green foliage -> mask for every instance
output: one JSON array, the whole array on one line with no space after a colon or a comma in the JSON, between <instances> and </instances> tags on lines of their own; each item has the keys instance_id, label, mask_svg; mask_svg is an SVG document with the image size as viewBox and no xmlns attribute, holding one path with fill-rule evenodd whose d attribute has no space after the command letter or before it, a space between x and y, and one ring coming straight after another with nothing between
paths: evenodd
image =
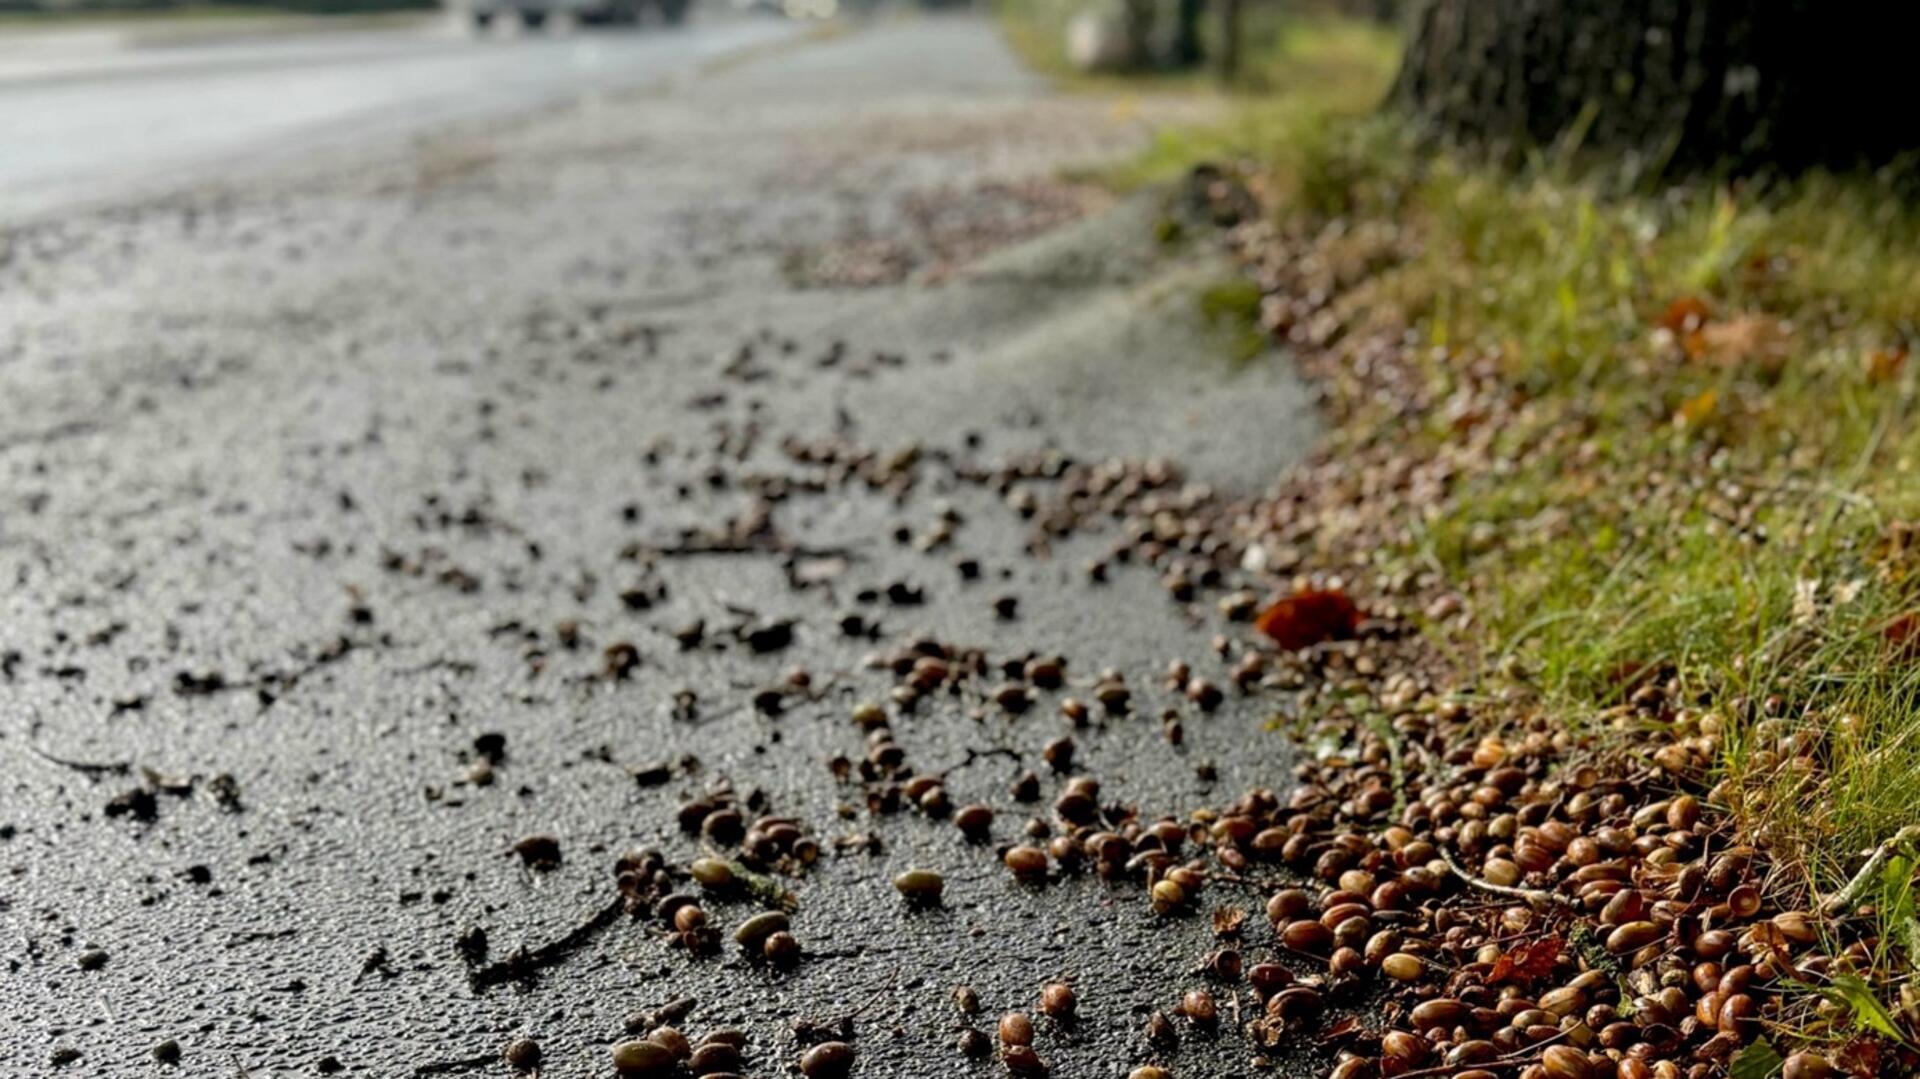
<instances>
[{"instance_id":1,"label":"green foliage","mask_svg":"<svg viewBox=\"0 0 1920 1079\"><path fill-rule=\"evenodd\" d=\"M1217 282L1202 289L1197 298L1197 305L1202 316L1208 324L1227 333L1229 354L1236 362L1247 362L1259 355L1269 344L1267 336L1260 328L1259 315L1263 294L1256 284L1244 278L1237 277L1225 281Z\"/></svg>"},{"instance_id":2,"label":"green foliage","mask_svg":"<svg viewBox=\"0 0 1920 1079\"><path fill-rule=\"evenodd\" d=\"M1898 1025L1874 993L1870 985L1857 974L1837 974L1830 979L1822 994L1847 1008L1858 1024L1896 1043L1904 1041Z\"/></svg>"},{"instance_id":3,"label":"green foliage","mask_svg":"<svg viewBox=\"0 0 1920 1079\"><path fill-rule=\"evenodd\" d=\"M1112 92L1183 92L1227 90L1249 104L1265 104L1288 97L1312 98L1323 107L1363 109L1378 103L1398 63L1401 37L1393 27L1381 22L1337 16L1300 3L1251 3L1245 4L1242 59L1235 82L1222 88L1216 73L1208 69L1152 69L1122 74L1089 74L1075 71L1066 55L1066 29L1073 15L1087 6L1087 0L996 0L995 12L1005 40L1027 65L1070 89ZM1218 20L1202 20L1203 47L1209 57L1219 54Z\"/></svg>"},{"instance_id":4,"label":"green foliage","mask_svg":"<svg viewBox=\"0 0 1920 1079\"><path fill-rule=\"evenodd\" d=\"M1920 956L1920 911L1916 911L1915 880L1916 861L1909 853L1891 857L1882 871L1880 882L1880 900L1875 909L1881 930L1878 943L1879 959L1889 961L1895 959L1890 950L1897 945L1908 956Z\"/></svg>"},{"instance_id":5,"label":"green foliage","mask_svg":"<svg viewBox=\"0 0 1920 1079\"><path fill-rule=\"evenodd\" d=\"M1256 283L1244 278L1236 277L1207 286L1200 293L1198 302L1201 313L1210 323L1251 324L1257 319L1263 295Z\"/></svg>"},{"instance_id":6,"label":"green foliage","mask_svg":"<svg viewBox=\"0 0 1920 1079\"><path fill-rule=\"evenodd\" d=\"M1757 794L1738 809L1818 878L1920 814L1920 662L1888 662L1887 627L1920 604L1920 568L1885 562L1888 530L1920 515L1920 381L1904 353L1920 317L1920 218L1889 179L1819 176L1766 188L1681 187L1647 197L1608 177L1545 161L1516 177L1452 159L1412 153L1389 119L1341 124L1267 150L1275 188L1293 196L1281 212L1298 220L1387 223L1419 237L1412 254L1374 272L1345 300L1353 318L1393 309L1435 348L1426 369L1432 401L1468 388L1473 360L1491 356L1521 404L1488 435L1487 456L1502 468L1466 467L1445 500L1413 525L1402 559L1478 585L1480 666L1490 680L1516 662L1533 689L1570 720L1598 716L1637 685L1624 673L1671 665L1693 699L1780 701L1772 729L1758 734L1755 714L1726 707L1725 769ZM1713 314L1700 340L1661 339L1668 305L1691 297ZM1823 778L1772 767L1781 732L1820 745ZM1417 443L1433 454L1464 452L1453 421L1439 409Z\"/></svg>"},{"instance_id":7,"label":"green foliage","mask_svg":"<svg viewBox=\"0 0 1920 1079\"><path fill-rule=\"evenodd\" d=\"M1920 663L1889 655L1888 627L1920 606L1920 556L1889 559L1888 538L1899 523L1920 520L1920 361L1904 360L1920 325L1920 221L1906 177L1814 175L1788 183L1684 186L1648 193L1639 179L1568 157L1543 156L1515 174L1420 148L1391 117L1368 115L1393 73L1391 38L1378 29L1301 21L1255 64L1271 93L1248 97L1227 123L1158 132L1145 154L1104 177L1121 188L1175 180L1199 160L1241 165L1290 228L1349 237L1381 228L1412 240L1341 284L1340 317L1356 324L1391 313L1421 340L1425 400L1442 403L1476 388L1489 361L1516 403L1491 430L1462 426L1440 406L1421 427L1363 412L1340 438L1390 439L1428 457L1454 455L1461 465L1443 497L1407 523L1405 546L1375 555L1382 568L1438 569L1473 587L1477 633L1441 641L1488 690L1522 689L1577 725L1630 737L1636 721L1617 712L1642 670L1673 670L1688 702L1710 702L1741 819L1814 882L1839 877L1864 850L1920 815ZM1696 341L1660 326L1675 301L1698 301L1712 324ZM1781 745L1812 745L1820 773L1777 767Z\"/></svg>"},{"instance_id":8,"label":"green foliage","mask_svg":"<svg viewBox=\"0 0 1920 1079\"><path fill-rule=\"evenodd\" d=\"M1784 1061L1768 1040L1763 1037L1755 1040L1740 1050L1732 1059L1729 1071L1730 1079L1768 1079L1780 1072Z\"/></svg>"}]
</instances>

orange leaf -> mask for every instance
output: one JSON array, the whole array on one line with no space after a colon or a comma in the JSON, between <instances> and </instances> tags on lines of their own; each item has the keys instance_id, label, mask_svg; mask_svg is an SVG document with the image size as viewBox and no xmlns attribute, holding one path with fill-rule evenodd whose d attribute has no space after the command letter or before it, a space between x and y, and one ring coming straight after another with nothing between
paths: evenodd
<instances>
[{"instance_id":1,"label":"orange leaf","mask_svg":"<svg viewBox=\"0 0 1920 1079\"><path fill-rule=\"evenodd\" d=\"M1880 1045L1871 1038L1861 1037L1835 1051L1832 1056L1833 1063L1846 1074L1861 1079L1869 1079L1882 1074L1882 1055Z\"/></svg>"},{"instance_id":2,"label":"orange leaf","mask_svg":"<svg viewBox=\"0 0 1920 1079\"><path fill-rule=\"evenodd\" d=\"M1894 658L1904 661L1920 660L1920 611L1912 611L1895 617L1883 630L1883 638Z\"/></svg>"},{"instance_id":3,"label":"orange leaf","mask_svg":"<svg viewBox=\"0 0 1920 1079\"><path fill-rule=\"evenodd\" d=\"M1904 346L1897 346L1891 349L1876 349L1868 355L1867 372L1869 380L1876 384L1884 384L1895 380L1903 368L1909 352Z\"/></svg>"},{"instance_id":4,"label":"orange leaf","mask_svg":"<svg viewBox=\"0 0 1920 1079\"><path fill-rule=\"evenodd\" d=\"M1342 591L1335 589L1305 589L1277 601L1261 612L1255 622L1256 628L1285 649L1298 650L1329 640L1348 639L1356 634L1360 617L1359 609Z\"/></svg>"},{"instance_id":5,"label":"orange leaf","mask_svg":"<svg viewBox=\"0 0 1920 1079\"><path fill-rule=\"evenodd\" d=\"M1712 417L1716 410L1719 396L1715 390L1709 389L1683 403L1673 416L1676 426L1698 426Z\"/></svg>"},{"instance_id":6,"label":"orange leaf","mask_svg":"<svg viewBox=\"0 0 1920 1079\"><path fill-rule=\"evenodd\" d=\"M1522 945L1500 955L1487 977L1488 984L1495 984L1508 979L1518 982L1528 982L1550 975L1562 949L1562 940L1558 937L1547 937L1528 945Z\"/></svg>"},{"instance_id":7,"label":"orange leaf","mask_svg":"<svg viewBox=\"0 0 1920 1079\"><path fill-rule=\"evenodd\" d=\"M1669 304L1657 324L1679 337L1699 330L1711 316L1711 310L1704 300L1694 296L1677 298Z\"/></svg>"}]
</instances>

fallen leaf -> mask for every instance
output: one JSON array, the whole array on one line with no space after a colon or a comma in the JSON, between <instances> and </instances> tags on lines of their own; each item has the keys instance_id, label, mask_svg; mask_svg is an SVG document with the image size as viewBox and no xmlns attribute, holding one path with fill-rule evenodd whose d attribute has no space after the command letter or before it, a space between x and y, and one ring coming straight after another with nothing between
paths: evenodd
<instances>
[{"instance_id":1,"label":"fallen leaf","mask_svg":"<svg viewBox=\"0 0 1920 1079\"><path fill-rule=\"evenodd\" d=\"M1563 943L1560 937L1547 937L1527 945L1523 945L1503 953L1496 961L1488 979L1489 984L1503 981L1530 982L1550 975L1562 949Z\"/></svg>"},{"instance_id":2,"label":"fallen leaf","mask_svg":"<svg viewBox=\"0 0 1920 1079\"><path fill-rule=\"evenodd\" d=\"M1831 1055L1831 1061L1843 1072L1858 1079L1873 1079L1881 1074L1881 1046L1876 1040L1864 1038L1858 1038L1839 1049Z\"/></svg>"},{"instance_id":3,"label":"fallen leaf","mask_svg":"<svg viewBox=\"0 0 1920 1079\"><path fill-rule=\"evenodd\" d=\"M1905 661L1920 660L1920 611L1911 611L1896 617L1883 629L1882 636L1894 658Z\"/></svg>"},{"instance_id":4,"label":"fallen leaf","mask_svg":"<svg viewBox=\"0 0 1920 1079\"><path fill-rule=\"evenodd\" d=\"M1821 582L1817 579L1800 578L1795 581L1792 608L1792 619L1795 625L1809 625L1816 619L1818 612L1818 595Z\"/></svg>"},{"instance_id":5,"label":"fallen leaf","mask_svg":"<svg viewBox=\"0 0 1920 1079\"><path fill-rule=\"evenodd\" d=\"M1212 916L1213 931L1216 936L1224 939L1238 936L1246 918L1246 911L1236 907L1222 907L1214 910Z\"/></svg>"},{"instance_id":6,"label":"fallen leaf","mask_svg":"<svg viewBox=\"0 0 1920 1079\"><path fill-rule=\"evenodd\" d=\"M1767 315L1744 314L1702 327L1699 333L1704 354L1717 364L1728 367L1755 367L1775 373L1786 364L1792 344L1790 328L1785 322ZM1689 354L1698 358L1701 354L1689 349Z\"/></svg>"},{"instance_id":7,"label":"fallen leaf","mask_svg":"<svg viewBox=\"0 0 1920 1079\"><path fill-rule=\"evenodd\" d=\"M1865 979L1856 974L1840 974L1832 977L1821 995L1847 1007L1856 1023L1894 1040L1899 1040L1901 1036L1896 1024Z\"/></svg>"},{"instance_id":8,"label":"fallen leaf","mask_svg":"<svg viewBox=\"0 0 1920 1079\"><path fill-rule=\"evenodd\" d=\"M1285 649L1296 650L1330 640L1348 639L1356 634L1360 617L1358 607L1339 589L1305 589L1277 601L1261 612L1255 622L1256 628Z\"/></svg>"},{"instance_id":9,"label":"fallen leaf","mask_svg":"<svg viewBox=\"0 0 1920 1079\"><path fill-rule=\"evenodd\" d=\"M1886 384L1897 379L1905 364L1909 352L1903 345L1889 349L1878 349L1870 352L1867 358L1867 374L1870 382L1877 384Z\"/></svg>"},{"instance_id":10,"label":"fallen leaf","mask_svg":"<svg viewBox=\"0 0 1920 1079\"><path fill-rule=\"evenodd\" d=\"M1711 418L1717 409L1718 395L1717 390L1709 389L1682 403L1673 416L1675 427L1697 427Z\"/></svg>"},{"instance_id":11,"label":"fallen leaf","mask_svg":"<svg viewBox=\"0 0 1920 1079\"><path fill-rule=\"evenodd\" d=\"M1658 321L1658 325L1679 337L1683 337L1700 329L1711 318L1711 310L1705 301L1695 295L1676 299L1669 304Z\"/></svg>"},{"instance_id":12,"label":"fallen leaf","mask_svg":"<svg viewBox=\"0 0 1920 1079\"><path fill-rule=\"evenodd\" d=\"M1745 1046L1732 1060L1729 1070L1730 1079L1769 1079L1782 1068L1783 1061L1779 1054L1764 1037Z\"/></svg>"}]
</instances>

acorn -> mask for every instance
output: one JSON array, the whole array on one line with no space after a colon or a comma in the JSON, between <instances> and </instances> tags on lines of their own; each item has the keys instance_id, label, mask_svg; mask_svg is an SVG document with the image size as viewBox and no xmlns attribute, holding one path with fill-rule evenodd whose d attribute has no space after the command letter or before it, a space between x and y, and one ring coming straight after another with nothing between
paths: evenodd
<instances>
[{"instance_id":1,"label":"acorn","mask_svg":"<svg viewBox=\"0 0 1920 1079\"><path fill-rule=\"evenodd\" d=\"M1010 871L1018 878L1030 880L1045 876L1048 866L1046 854L1037 847L1022 845L1010 848L1003 857L1003 861Z\"/></svg>"},{"instance_id":2,"label":"acorn","mask_svg":"<svg viewBox=\"0 0 1920 1079\"><path fill-rule=\"evenodd\" d=\"M1042 988L1040 1006L1041 1013L1056 1019L1068 1019L1074 1015L1077 1005L1077 1000L1072 988L1064 983L1051 983Z\"/></svg>"},{"instance_id":3,"label":"acorn","mask_svg":"<svg viewBox=\"0 0 1920 1079\"><path fill-rule=\"evenodd\" d=\"M1204 989L1194 989L1187 992L1182 1000L1179 1011L1196 1024L1205 1027L1210 1027L1216 1024L1218 1017L1217 1005L1211 993Z\"/></svg>"},{"instance_id":4,"label":"acorn","mask_svg":"<svg viewBox=\"0 0 1920 1079\"><path fill-rule=\"evenodd\" d=\"M895 889L911 903L925 906L938 905L944 890L944 878L937 872L925 869L909 869L895 876L892 883Z\"/></svg>"},{"instance_id":5,"label":"acorn","mask_svg":"<svg viewBox=\"0 0 1920 1079\"><path fill-rule=\"evenodd\" d=\"M1010 1012L1002 1017L998 1025L998 1035L1002 1046L1023 1046L1030 1045L1034 1036L1033 1024L1027 1016L1018 1012Z\"/></svg>"},{"instance_id":6,"label":"acorn","mask_svg":"<svg viewBox=\"0 0 1920 1079\"><path fill-rule=\"evenodd\" d=\"M855 1058L855 1049L845 1042L829 1041L814 1046L803 1055L800 1062L800 1070L807 1079L844 1079L851 1073Z\"/></svg>"},{"instance_id":7,"label":"acorn","mask_svg":"<svg viewBox=\"0 0 1920 1079\"><path fill-rule=\"evenodd\" d=\"M511 1068L517 1071L530 1071L540 1064L542 1054L540 1044L531 1038L519 1037L508 1043L502 1054L503 1061Z\"/></svg>"},{"instance_id":8,"label":"acorn","mask_svg":"<svg viewBox=\"0 0 1920 1079\"><path fill-rule=\"evenodd\" d=\"M670 1051L658 1043L646 1040L637 1040L619 1043L613 1047L612 1058L615 1071L622 1076L648 1077L669 1075L676 1067L677 1061Z\"/></svg>"},{"instance_id":9,"label":"acorn","mask_svg":"<svg viewBox=\"0 0 1920 1079\"><path fill-rule=\"evenodd\" d=\"M757 952L762 948L767 938L775 933L790 930L788 917L779 911L767 911L750 917L736 928L732 939L749 952Z\"/></svg>"}]
</instances>

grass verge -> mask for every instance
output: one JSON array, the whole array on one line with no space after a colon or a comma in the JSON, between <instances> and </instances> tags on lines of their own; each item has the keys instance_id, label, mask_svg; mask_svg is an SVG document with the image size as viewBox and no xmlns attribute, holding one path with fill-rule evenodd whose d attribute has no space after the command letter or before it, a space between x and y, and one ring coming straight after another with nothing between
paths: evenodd
<instances>
[{"instance_id":1,"label":"grass verge","mask_svg":"<svg viewBox=\"0 0 1920 1079\"><path fill-rule=\"evenodd\" d=\"M1908 339L1920 319L1920 221L1891 190L1869 180L1814 178L1765 189L1679 188L1648 197L1609 191L1605 178L1542 165L1517 178L1411 152L1382 120L1276 146L1264 180L1291 217L1287 227L1322 269L1306 289L1328 297L1312 311L1278 312L1273 327L1307 348L1400 342L1390 379L1346 378L1347 427L1337 438L1356 448L1387 443L1449 473L1430 498L1406 504L1379 568L1430 569L1463 587L1472 622L1433 621L1457 643L1469 681L1551 707L1569 721L1632 731L1650 709L1649 686L1721 746L1722 794L1753 832L1817 886L1920 812L1920 668L1913 521L1920 510L1920 452Z\"/></svg>"},{"instance_id":2,"label":"grass verge","mask_svg":"<svg viewBox=\"0 0 1920 1079\"><path fill-rule=\"evenodd\" d=\"M1105 177L1121 188L1173 178L1200 161L1233 165L1274 216L1237 237L1262 296L1262 327L1293 344L1339 420L1322 468L1361 474L1369 508L1325 517L1314 538L1324 562L1423 606L1429 637L1489 720L1517 725L1543 712L1628 754L1655 724L1695 739L1700 759L1648 762L1708 782L1749 838L1767 844L1790 889L1830 893L1868 850L1920 817L1920 367L1907 358L1920 318L1920 219L1903 190L1883 178L1814 176L1787 183L1630 190L1594 164L1542 158L1517 176L1414 147L1391 120L1370 113L1393 68L1379 28L1320 18L1282 30L1252 67L1268 73L1230 125L1160 134L1148 152ZM1032 57L1037 31L1015 22L1009 37ZM1901 892L1884 909L1912 911L1910 882L1888 878Z\"/></svg>"}]
</instances>

